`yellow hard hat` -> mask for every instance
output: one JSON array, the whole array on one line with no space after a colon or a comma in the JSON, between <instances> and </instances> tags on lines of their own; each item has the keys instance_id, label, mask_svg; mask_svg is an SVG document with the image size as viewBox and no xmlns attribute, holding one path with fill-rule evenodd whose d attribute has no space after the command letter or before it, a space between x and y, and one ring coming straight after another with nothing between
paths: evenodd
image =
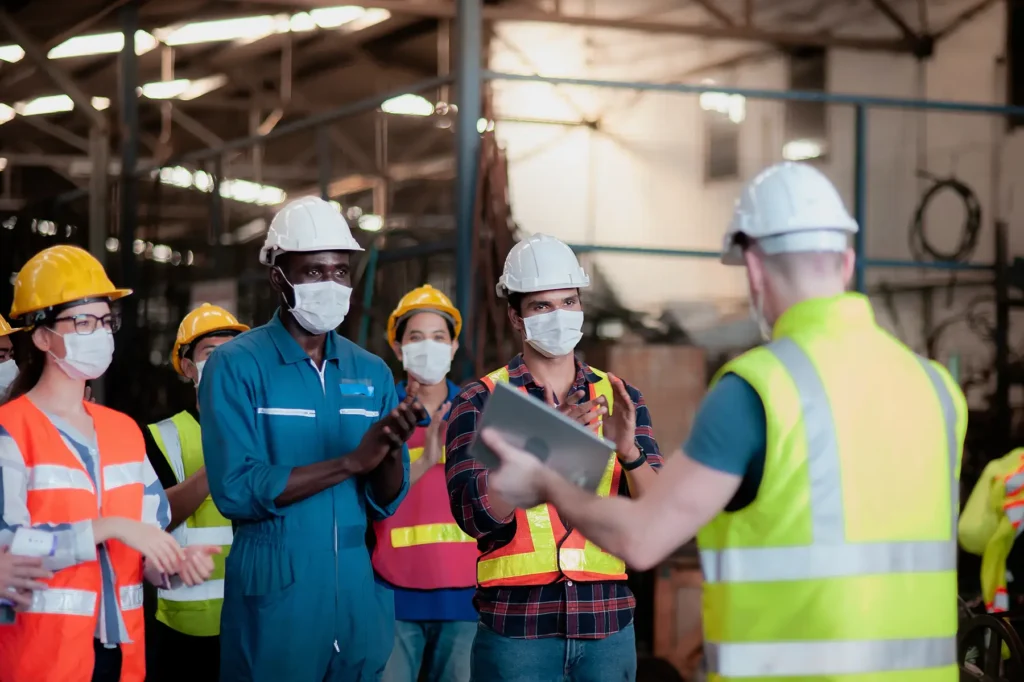
<instances>
[{"instance_id":1,"label":"yellow hard hat","mask_svg":"<svg viewBox=\"0 0 1024 682\"><path fill-rule=\"evenodd\" d=\"M4 337L14 333L21 329L13 327L0 315L0 337Z\"/></svg>"},{"instance_id":2,"label":"yellow hard hat","mask_svg":"<svg viewBox=\"0 0 1024 682\"><path fill-rule=\"evenodd\" d=\"M240 333L249 330L248 326L240 323L235 316L223 308L208 303L204 303L185 316L178 328L176 340L172 350L171 358L173 367L177 373L183 374L181 363L181 356L183 349L199 338L211 333L232 331Z\"/></svg>"},{"instance_id":3,"label":"yellow hard hat","mask_svg":"<svg viewBox=\"0 0 1024 682\"><path fill-rule=\"evenodd\" d=\"M427 284L408 292L399 302L397 306L388 319L387 328L387 337L389 344L394 344L397 326L400 320L415 311L435 311L451 318L454 325L454 336L458 338L462 327L462 318L460 313L444 293Z\"/></svg>"},{"instance_id":4,"label":"yellow hard hat","mask_svg":"<svg viewBox=\"0 0 1024 682\"><path fill-rule=\"evenodd\" d=\"M119 289L114 286L99 261L88 252L78 247L64 244L44 249L32 257L20 270L15 280L13 302L9 317L15 320L22 320L27 324L34 324L42 315L31 315L35 313L44 313L52 308L85 299L102 299L113 301L133 293L130 289ZM30 315L33 319L26 319Z\"/></svg>"}]
</instances>

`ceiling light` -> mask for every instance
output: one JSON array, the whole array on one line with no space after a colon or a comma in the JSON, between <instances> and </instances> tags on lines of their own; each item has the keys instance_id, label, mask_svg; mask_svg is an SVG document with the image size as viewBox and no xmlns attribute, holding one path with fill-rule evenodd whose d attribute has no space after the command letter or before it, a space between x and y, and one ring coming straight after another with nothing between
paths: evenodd
<instances>
[{"instance_id":1,"label":"ceiling light","mask_svg":"<svg viewBox=\"0 0 1024 682\"><path fill-rule=\"evenodd\" d=\"M4 171L7 168L8 164L8 159L5 157L0 157L0 172Z\"/></svg>"},{"instance_id":2,"label":"ceiling light","mask_svg":"<svg viewBox=\"0 0 1024 682\"><path fill-rule=\"evenodd\" d=\"M786 160L793 161L798 161L819 158L822 154L823 150L821 144L813 140L805 139L798 139L787 142L783 148L783 156Z\"/></svg>"},{"instance_id":3,"label":"ceiling light","mask_svg":"<svg viewBox=\"0 0 1024 682\"><path fill-rule=\"evenodd\" d=\"M238 179L225 179L220 182L220 193L222 197L245 203L260 205L276 205L284 202L287 197L286 192L281 188ZM186 168L178 166L161 168L158 174L161 182L167 184L187 189L192 188L207 193L213 191L214 184L212 176L204 171L193 172Z\"/></svg>"},{"instance_id":4,"label":"ceiling light","mask_svg":"<svg viewBox=\"0 0 1024 682\"><path fill-rule=\"evenodd\" d=\"M355 20L363 16L366 11L364 8L352 6L343 6L339 7L314 9L311 9L308 14L319 28L326 29L338 28Z\"/></svg>"},{"instance_id":5,"label":"ceiling light","mask_svg":"<svg viewBox=\"0 0 1024 682\"><path fill-rule=\"evenodd\" d=\"M124 34L120 32L105 33L72 37L51 49L47 55L49 59L58 59L117 53L122 51L124 47ZM153 35L141 30L135 32L135 53L140 56L152 50L159 44Z\"/></svg>"},{"instance_id":6,"label":"ceiling light","mask_svg":"<svg viewBox=\"0 0 1024 682\"><path fill-rule=\"evenodd\" d=\"M227 77L222 74L193 80L187 79L180 79L147 83L139 88L139 93L143 96L150 99L175 99L187 101L195 99L227 84Z\"/></svg>"},{"instance_id":7,"label":"ceiling light","mask_svg":"<svg viewBox=\"0 0 1024 682\"><path fill-rule=\"evenodd\" d=\"M365 231L375 232L381 230L384 222L381 216L374 214L363 214L358 219L358 224L359 228Z\"/></svg>"},{"instance_id":8,"label":"ceiling light","mask_svg":"<svg viewBox=\"0 0 1024 682\"><path fill-rule=\"evenodd\" d=\"M42 115L55 113L68 112L74 110L74 103L68 95L61 94L40 97L29 101L15 103L13 111L22 116ZM101 111L110 107L110 98L100 97L93 97L90 102L94 108ZM5 122L4 113L0 108L0 121Z\"/></svg>"},{"instance_id":9,"label":"ceiling light","mask_svg":"<svg viewBox=\"0 0 1024 682\"><path fill-rule=\"evenodd\" d=\"M494 121L484 118L480 118L477 123L477 129L478 133L482 134L485 132L493 131L495 126Z\"/></svg>"},{"instance_id":10,"label":"ceiling light","mask_svg":"<svg viewBox=\"0 0 1024 682\"><path fill-rule=\"evenodd\" d=\"M385 101L381 106L381 110L388 114L426 117L434 114L435 106L422 96L410 93L398 96Z\"/></svg>"},{"instance_id":11,"label":"ceiling light","mask_svg":"<svg viewBox=\"0 0 1024 682\"><path fill-rule=\"evenodd\" d=\"M318 28L317 24L309 14L305 12L301 12L292 16L289 21L289 30L292 32L307 32L316 30Z\"/></svg>"},{"instance_id":12,"label":"ceiling light","mask_svg":"<svg viewBox=\"0 0 1024 682\"><path fill-rule=\"evenodd\" d=\"M745 120L745 97L741 95L718 92L703 92L699 98L700 107L704 110L715 112L726 115L731 122L738 124Z\"/></svg>"},{"instance_id":13,"label":"ceiling light","mask_svg":"<svg viewBox=\"0 0 1024 682\"><path fill-rule=\"evenodd\" d=\"M348 32L355 32L383 22L390 18L391 14L388 10L376 8L366 8L361 15L344 26Z\"/></svg>"},{"instance_id":14,"label":"ceiling light","mask_svg":"<svg viewBox=\"0 0 1024 682\"><path fill-rule=\"evenodd\" d=\"M287 32L289 28L287 15L262 15L258 16L188 23L175 28L162 29L155 32L157 38L168 45L175 46L196 44L210 42L258 39L276 33Z\"/></svg>"},{"instance_id":15,"label":"ceiling light","mask_svg":"<svg viewBox=\"0 0 1024 682\"><path fill-rule=\"evenodd\" d=\"M113 253L119 251L120 247L120 243L118 239L113 237L106 238L105 246L107 251Z\"/></svg>"},{"instance_id":16,"label":"ceiling light","mask_svg":"<svg viewBox=\"0 0 1024 682\"><path fill-rule=\"evenodd\" d=\"M0 125L7 122L11 120L16 116L16 112L11 106L4 104L0 104Z\"/></svg>"},{"instance_id":17,"label":"ceiling light","mask_svg":"<svg viewBox=\"0 0 1024 682\"><path fill-rule=\"evenodd\" d=\"M0 47L0 60L11 63L15 63L24 58L25 54L23 49L18 45L5 45Z\"/></svg>"}]
</instances>

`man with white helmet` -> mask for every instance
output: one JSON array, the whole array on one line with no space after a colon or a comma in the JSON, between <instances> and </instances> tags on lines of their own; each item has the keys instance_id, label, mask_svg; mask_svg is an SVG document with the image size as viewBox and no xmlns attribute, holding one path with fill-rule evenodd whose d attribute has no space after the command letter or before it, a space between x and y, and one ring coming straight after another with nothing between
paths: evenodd
<instances>
[{"instance_id":1,"label":"man with white helmet","mask_svg":"<svg viewBox=\"0 0 1024 682\"><path fill-rule=\"evenodd\" d=\"M653 434L649 412L639 391L615 377L582 363L573 353L582 336L583 313L579 291L590 282L569 246L548 235L535 235L513 246L497 286L498 295L507 299L510 325L523 338L522 352L503 367L468 385L452 404L446 432L446 472L452 513L460 527L478 542L476 605L481 617L472 651L471 676L477 682L526 682L634 680L636 671L636 650L632 622L635 600L627 585L624 562L588 541L549 504L521 511L489 486L489 471L469 454L481 413L495 384L503 381L602 433L617 445L599 494L606 497L646 494L662 461Z\"/></svg>"},{"instance_id":2,"label":"man with white helmet","mask_svg":"<svg viewBox=\"0 0 1024 682\"><path fill-rule=\"evenodd\" d=\"M221 682L366 682L379 680L394 642L393 593L375 583L365 540L368 516L377 519L392 515L408 489L409 457L405 443L425 413L412 397L398 404L391 372L383 361L335 333L348 311L351 292L352 252L362 251L342 216L327 202L309 196L289 203L273 218L259 260L270 268L270 282L282 305L271 321L217 348L207 359L199 392L202 439L210 491L218 510L235 524L234 541L226 562L221 627Z\"/></svg>"},{"instance_id":3,"label":"man with white helmet","mask_svg":"<svg viewBox=\"0 0 1024 682\"><path fill-rule=\"evenodd\" d=\"M705 657L711 680L813 679L821 682L886 679L956 682L956 525L959 465L966 426L966 403L960 389L940 365L920 357L877 325L866 296L844 292L855 263L846 240L858 229L831 183L810 165L787 163L768 168L744 189L724 244L723 263L745 265L753 308L771 341L726 364L714 379L682 452L671 458L649 491L639 500L601 500L570 484L490 431L481 434L504 462L490 478L491 490L523 507L545 500L556 505L564 518L602 547L639 569L651 568L696 534L703 564Z\"/></svg>"}]
</instances>

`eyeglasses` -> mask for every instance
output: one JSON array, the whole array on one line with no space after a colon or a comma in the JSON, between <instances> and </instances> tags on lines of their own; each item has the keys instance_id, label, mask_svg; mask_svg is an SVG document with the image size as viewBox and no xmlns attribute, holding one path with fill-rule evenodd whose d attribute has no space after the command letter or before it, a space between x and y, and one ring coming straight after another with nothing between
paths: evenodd
<instances>
[{"instance_id":1,"label":"eyeglasses","mask_svg":"<svg viewBox=\"0 0 1024 682\"><path fill-rule=\"evenodd\" d=\"M119 313L111 313L100 317L89 314L80 314L72 316L58 317L54 319L54 325L62 321L69 321L73 323L75 333L79 335L91 335L99 326L114 333L118 331L121 325L121 318Z\"/></svg>"}]
</instances>

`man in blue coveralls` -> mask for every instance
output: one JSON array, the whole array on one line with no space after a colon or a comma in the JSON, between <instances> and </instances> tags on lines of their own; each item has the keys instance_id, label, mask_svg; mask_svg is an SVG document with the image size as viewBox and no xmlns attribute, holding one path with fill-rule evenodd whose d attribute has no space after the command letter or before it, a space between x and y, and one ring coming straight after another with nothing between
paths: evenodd
<instances>
[{"instance_id":1,"label":"man in blue coveralls","mask_svg":"<svg viewBox=\"0 0 1024 682\"><path fill-rule=\"evenodd\" d=\"M219 511L236 525L234 544L227 560L221 632L221 682L377 682L395 642L393 592L375 583L365 540L368 515L378 520L392 515L409 488L409 454L404 444L425 414L412 395L399 404L392 374L383 361L334 332L349 311L352 251L362 251L341 215L320 198L305 197L287 204L272 221L259 260L270 267L270 282L283 303L271 321L222 345L209 357L200 386L201 422L210 489Z\"/></svg>"}]
</instances>

